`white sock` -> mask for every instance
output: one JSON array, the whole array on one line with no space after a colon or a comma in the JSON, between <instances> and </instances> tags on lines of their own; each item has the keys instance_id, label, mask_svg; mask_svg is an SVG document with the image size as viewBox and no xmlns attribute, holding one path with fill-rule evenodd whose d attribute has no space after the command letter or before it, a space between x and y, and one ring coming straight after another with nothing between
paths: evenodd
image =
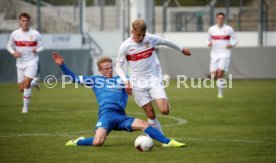
<instances>
[{"instance_id":1,"label":"white sock","mask_svg":"<svg viewBox=\"0 0 276 163\"><path fill-rule=\"evenodd\" d=\"M218 92L218 96L223 96L223 90L225 83L224 84L224 79L222 78L220 79L218 79L217 82Z\"/></svg>"},{"instance_id":2,"label":"white sock","mask_svg":"<svg viewBox=\"0 0 276 163\"><path fill-rule=\"evenodd\" d=\"M39 79L35 78L31 81L31 87L39 85L38 84L38 80Z\"/></svg>"},{"instance_id":3,"label":"white sock","mask_svg":"<svg viewBox=\"0 0 276 163\"><path fill-rule=\"evenodd\" d=\"M163 134L163 132L161 126L161 125L157 119L157 118L153 119L148 119L148 124L153 127L159 131Z\"/></svg>"},{"instance_id":4,"label":"white sock","mask_svg":"<svg viewBox=\"0 0 276 163\"><path fill-rule=\"evenodd\" d=\"M24 106L23 104L23 110L22 111L28 112L28 107L30 102L31 94L31 88L27 88L29 89L24 89L23 98L23 102Z\"/></svg>"}]
</instances>

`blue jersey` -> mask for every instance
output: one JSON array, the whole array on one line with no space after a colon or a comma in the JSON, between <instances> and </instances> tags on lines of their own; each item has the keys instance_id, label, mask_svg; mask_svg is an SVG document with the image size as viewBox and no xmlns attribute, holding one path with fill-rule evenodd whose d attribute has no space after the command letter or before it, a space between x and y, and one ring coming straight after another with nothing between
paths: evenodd
<instances>
[{"instance_id":1,"label":"blue jersey","mask_svg":"<svg viewBox=\"0 0 276 163\"><path fill-rule=\"evenodd\" d=\"M80 83L91 87L96 96L99 106L99 115L109 111L116 111L124 113L127 104L128 96L125 91L124 87L124 83L122 81L119 76L116 76L111 78L107 78L103 76L77 76L71 71L67 68L65 64L64 64L60 66L64 73L72 77L73 82Z\"/></svg>"}]
</instances>

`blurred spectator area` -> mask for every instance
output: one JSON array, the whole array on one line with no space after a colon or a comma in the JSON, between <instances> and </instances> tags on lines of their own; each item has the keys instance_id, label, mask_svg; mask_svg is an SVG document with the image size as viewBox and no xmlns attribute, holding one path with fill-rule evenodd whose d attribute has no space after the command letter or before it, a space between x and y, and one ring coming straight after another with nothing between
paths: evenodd
<instances>
[{"instance_id":1,"label":"blurred spectator area","mask_svg":"<svg viewBox=\"0 0 276 163\"><path fill-rule=\"evenodd\" d=\"M258 31L259 15L259 0L155 0L154 15L154 22L155 32L187 32L206 31L210 25L215 23L214 15L220 11L227 13L227 18L226 20L229 25L233 26L236 31ZM40 10L41 14L40 21L41 22L40 27L42 33L79 33L80 23L79 0L40 0ZM131 5L131 0L86 0L86 6L84 11L85 15L85 32L106 31L120 31L121 11L120 3L123 1L128 1L130 7ZM32 25L35 29L37 26L37 0L10 0L6 1L1 1L0 10L0 33L10 32L18 27L18 15L22 12L27 12L31 14L32 18ZM263 0L263 10L264 31L276 31L276 1L270 0Z\"/></svg>"}]
</instances>

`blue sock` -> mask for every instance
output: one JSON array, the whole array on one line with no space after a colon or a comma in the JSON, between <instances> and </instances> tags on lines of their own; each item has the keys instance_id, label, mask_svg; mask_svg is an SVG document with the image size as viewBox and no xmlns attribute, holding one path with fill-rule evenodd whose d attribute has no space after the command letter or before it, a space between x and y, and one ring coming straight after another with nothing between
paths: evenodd
<instances>
[{"instance_id":1,"label":"blue sock","mask_svg":"<svg viewBox=\"0 0 276 163\"><path fill-rule=\"evenodd\" d=\"M91 138L86 138L82 140L79 140L77 143L78 146L92 146L93 144L92 145L94 138L95 137L89 137Z\"/></svg>"},{"instance_id":2,"label":"blue sock","mask_svg":"<svg viewBox=\"0 0 276 163\"><path fill-rule=\"evenodd\" d=\"M170 139L166 138L161 132L151 126L148 127L143 131L150 136L152 138L162 143L165 143L166 144L170 142Z\"/></svg>"}]
</instances>

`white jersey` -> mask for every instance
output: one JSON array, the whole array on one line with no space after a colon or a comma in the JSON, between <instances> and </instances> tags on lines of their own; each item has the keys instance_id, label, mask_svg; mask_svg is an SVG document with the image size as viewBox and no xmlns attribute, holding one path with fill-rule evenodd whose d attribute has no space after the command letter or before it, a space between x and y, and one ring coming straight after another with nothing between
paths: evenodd
<instances>
[{"instance_id":1,"label":"white jersey","mask_svg":"<svg viewBox=\"0 0 276 163\"><path fill-rule=\"evenodd\" d=\"M182 47L179 46L171 42L157 36L152 35L147 33L142 42L140 43L136 43L132 38L132 36L123 42L121 46L119 51L119 55L117 59L117 62L124 63L127 61L130 67L131 71L131 77L134 79L148 79L152 77L158 77L162 76L162 72L159 60L157 56L155 51L155 47L159 45L165 45L169 47L173 48L177 50L182 51Z\"/></svg>"},{"instance_id":2,"label":"white jersey","mask_svg":"<svg viewBox=\"0 0 276 163\"><path fill-rule=\"evenodd\" d=\"M30 28L29 31L25 32L23 32L21 28L12 32L12 33L9 39L7 47L7 49L12 55L15 51L19 51L21 54L21 56L17 58L17 66L20 65L26 64L31 61L38 61L38 55L32 52L32 49L35 48L37 52L41 52L43 49L41 38L41 36L39 32Z\"/></svg>"},{"instance_id":3,"label":"white jersey","mask_svg":"<svg viewBox=\"0 0 276 163\"><path fill-rule=\"evenodd\" d=\"M219 25L214 25L209 28L208 33L208 43L212 42L211 57L214 58L230 58L231 56L231 50L226 48L227 45L230 44L233 46L236 46L238 42L237 38L234 31L232 27L229 26L224 24L222 27L217 26Z\"/></svg>"}]
</instances>

